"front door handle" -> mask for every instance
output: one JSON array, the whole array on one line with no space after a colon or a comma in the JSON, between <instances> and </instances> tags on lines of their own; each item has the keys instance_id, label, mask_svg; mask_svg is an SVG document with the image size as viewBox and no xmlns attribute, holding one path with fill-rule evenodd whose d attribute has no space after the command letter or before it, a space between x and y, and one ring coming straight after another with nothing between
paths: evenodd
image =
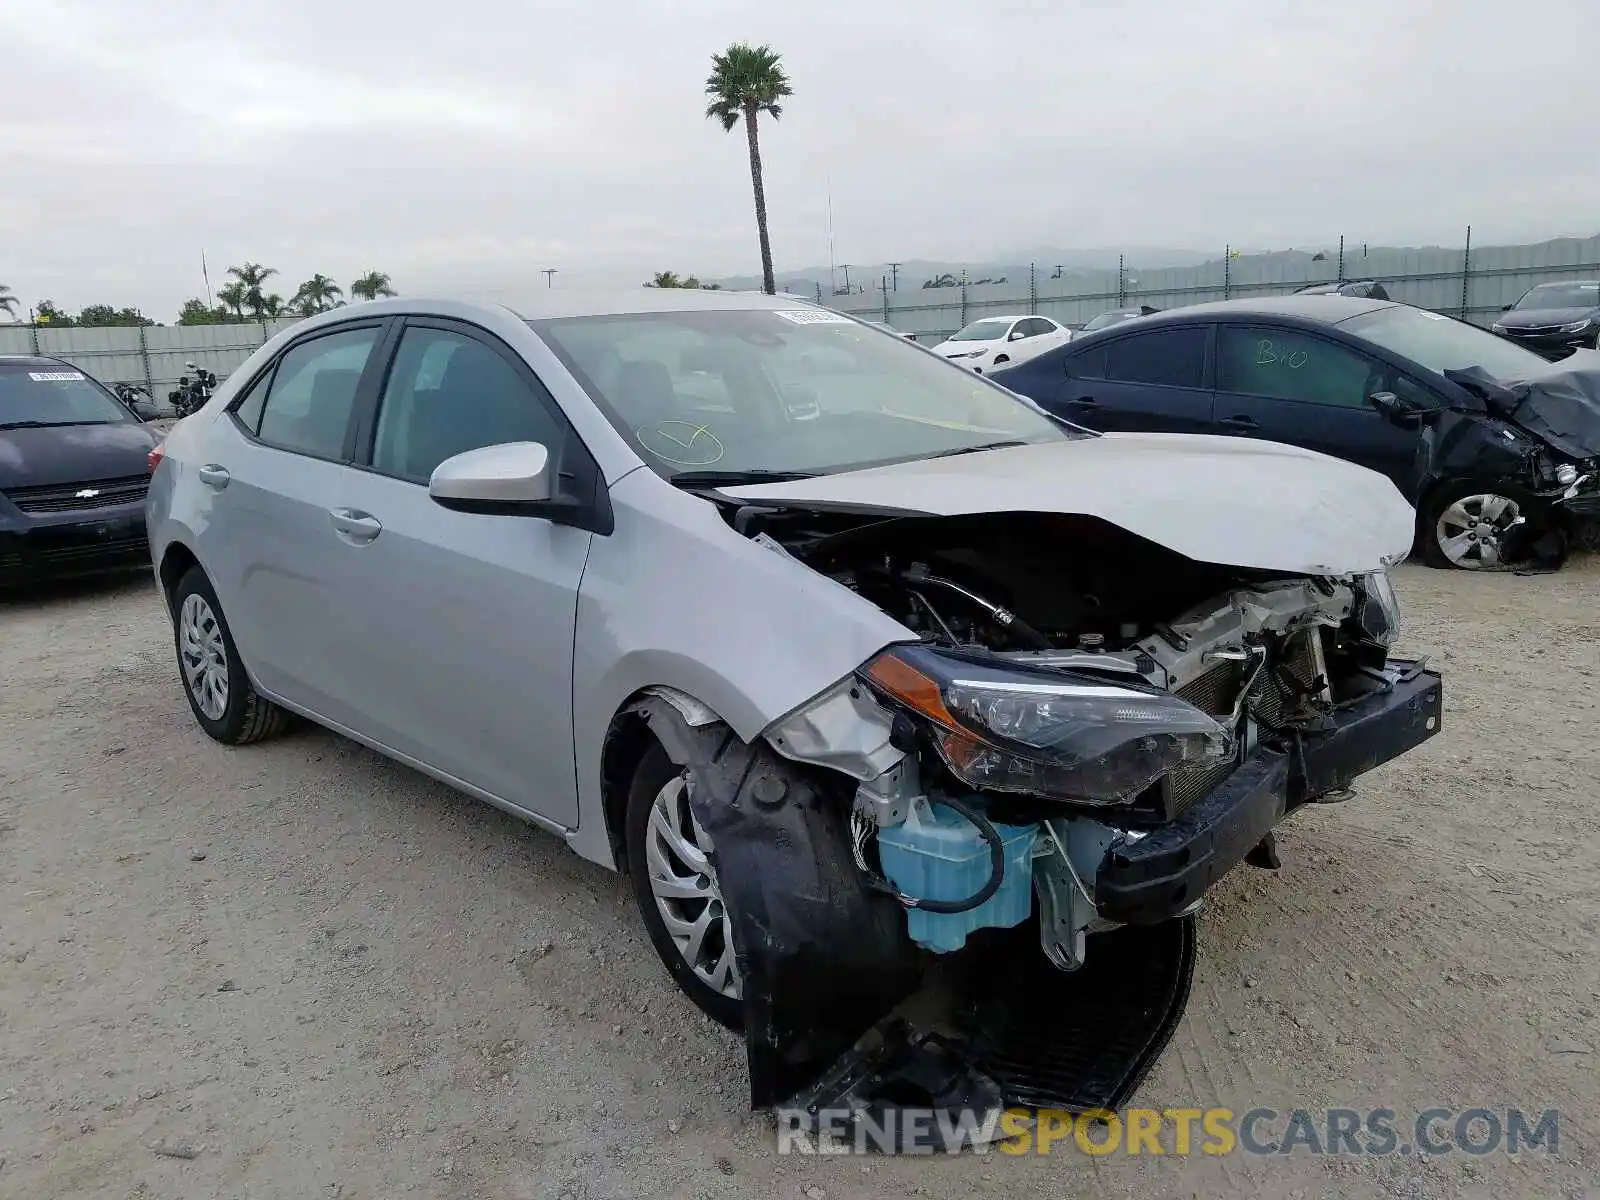
<instances>
[{"instance_id":1,"label":"front door handle","mask_svg":"<svg viewBox=\"0 0 1600 1200\"><path fill-rule=\"evenodd\" d=\"M1260 426L1257 420L1249 416L1238 415L1220 419L1219 424L1229 428L1241 430L1259 430Z\"/></svg>"},{"instance_id":2,"label":"front door handle","mask_svg":"<svg viewBox=\"0 0 1600 1200\"><path fill-rule=\"evenodd\" d=\"M334 528L344 539L359 544L370 542L382 532L381 522L370 514L347 508L329 510L330 520Z\"/></svg>"},{"instance_id":3,"label":"front door handle","mask_svg":"<svg viewBox=\"0 0 1600 1200\"><path fill-rule=\"evenodd\" d=\"M1094 397L1085 395L1071 398L1066 402L1072 405L1090 407L1096 406L1097 402Z\"/></svg>"},{"instance_id":4,"label":"front door handle","mask_svg":"<svg viewBox=\"0 0 1600 1200\"><path fill-rule=\"evenodd\" d=\"M206 464L198 469L198 476L202 483L216 490L221 490L227 487L231 477L228 471L219 464Z\"/></svg>"}]
</instances>

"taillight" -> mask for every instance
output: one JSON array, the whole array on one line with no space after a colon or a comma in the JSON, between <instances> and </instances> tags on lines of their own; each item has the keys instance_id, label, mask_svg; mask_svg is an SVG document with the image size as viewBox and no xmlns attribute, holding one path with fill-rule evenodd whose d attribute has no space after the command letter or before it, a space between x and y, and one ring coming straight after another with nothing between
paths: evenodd
<instances>
[{"instance_id":1,"label":"taillight","mask_svg":"<svg viewBox=\"0 0 1600 1200\"><path fill-rule=\"evenodd\" d=\"M158 445L147 454L147 463L150 473L153 474L160 464L164 457L164 445Z\"/></svg>"}]
</instances>

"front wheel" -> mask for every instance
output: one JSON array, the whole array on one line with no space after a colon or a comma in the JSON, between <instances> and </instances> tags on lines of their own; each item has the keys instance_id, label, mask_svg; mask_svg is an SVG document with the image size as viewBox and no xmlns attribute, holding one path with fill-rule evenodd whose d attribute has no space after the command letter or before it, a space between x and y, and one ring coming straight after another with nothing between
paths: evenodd
<instances>
[{"instance_id":1,"label":"front wheel","mask_svg":"<svg viewBox=\"0 0 1600 1200\"><path fill-rule=\"evenodd\" d=\"M707 1015L734 1031L743 1028L743 1008L730 919L711 856L712 842L695 819L689 805L690 772L672 762L660 744L653 744L637 767L629 792L625 832L628 865L642 919L655 950L683 992Z\"/></svg>"},{"instance_id":2,"label":"front wheel","mask_svg":"<svg viewBox=\"0 0 1600 1200\"><path fill-rule=\"evenodd\" d=\"M1533 496L1511 485L1481 481L1451 483L1437 490L1422 509L1419 525L1419 540L1422 556L1430 566L1476 570L1505 567L1520 557L1516 547L1530 545L1540 530L1528 527L1541 521Z\"/></svg>"}]
</instances>

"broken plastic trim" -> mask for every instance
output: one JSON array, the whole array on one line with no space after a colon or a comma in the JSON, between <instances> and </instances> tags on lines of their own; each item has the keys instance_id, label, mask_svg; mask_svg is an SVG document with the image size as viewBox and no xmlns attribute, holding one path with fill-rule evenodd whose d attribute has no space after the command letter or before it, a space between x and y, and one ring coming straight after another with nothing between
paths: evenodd
<instances>
[{"instance_id":1,"label":"broken plastic trim","mask_svg":"<svg viewBox=\"0 0 1600 1200\"><path fill-rule=\"evenodd\" d=\"M918 984L922 958L906 934L904 910L890 898L873 893L852 861L848 829L849 795L829 795L803 771L784 763L764 742L746 745L722 723L691 728L664 699L649 695L635 706L673 761L691 771L690 809L712 841L711 857L730 917L741 984L752 1107L774 1107L813 1083Z\"/></svg>"},{"instance_id":2,"label":"broken plastic trim","mask_svg":"<svg viewBox=\"0 0 1600 1200\"><path fill-rule=\"evenodd\" d=\"M845 1109L861 1115L933 1107L955 1116L995 1101L1078 1109L1116 1108L1132 1094L1172 1035L1186 1005L1194 955L1193 918L1102 936L1086 968L1067 975L1046 963L1033 925L998 932L979 946L948 957L953 993L946 1027L919 1031L892 1014L917 993L931 958L910 941L901 905L871 890L851 859L848 788L830 789L823 771L790 765L763 742L747 745L721 723L692 727L668 700L649 695L634 706L675 762L691 771L690 809L712 840L711 856L729 913L741 983L752 1108L796 1104L811 1112Z\"/></svg>"}]
</instances>

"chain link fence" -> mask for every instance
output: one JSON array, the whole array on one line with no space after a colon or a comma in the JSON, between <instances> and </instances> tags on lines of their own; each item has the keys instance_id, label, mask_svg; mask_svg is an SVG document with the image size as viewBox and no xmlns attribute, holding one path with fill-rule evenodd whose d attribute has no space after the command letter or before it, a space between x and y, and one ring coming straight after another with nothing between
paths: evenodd
<instances>
[{"instance_id":1,"label":"chain link fence","mask_svg":"<svg viewBox=\"0 0 1600 1200\"><path fill-rule=\"evenodd\" d=\"M1469 229L1460 247L1389 248L1334 238L1324 247L1247 254L1225 246L1214 260L1190 267L1160 267L1124 261L1109 270L1076 270L1032 263L1021 276L994 282L962 282L959 277L943 286L919 286L902 274L897 288L882 279L870 290L820 299L831 307L915 333L921 342L938 341L980 317L1018 314L1041 315L1078 325L1105 311L1149 306L1164 309L1211 301L1287 294L1311 285L1370 280L1381 282L1392 299L1484 325L1537 282L1600 278L1600 236L1513 246L1473 246Z\"/></svg>"}]
</instances>

